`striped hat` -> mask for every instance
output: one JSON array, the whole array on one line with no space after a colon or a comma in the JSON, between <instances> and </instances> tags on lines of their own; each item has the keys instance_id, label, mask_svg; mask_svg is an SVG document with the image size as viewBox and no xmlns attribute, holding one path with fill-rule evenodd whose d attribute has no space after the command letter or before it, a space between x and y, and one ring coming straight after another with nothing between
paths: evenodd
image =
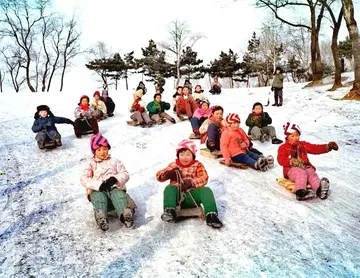
<instances>
[{"instance_id":1,"label":"striped hat","mask_svg":"<svg viewBox=\"0 0 360 278\"><path fill-rule=\"evenodd\" d=\"M238 114L234 113L230 113L226 118L226 122L229 124L236 123L240 123L240 118Z\"/></svg>"},{"instance_id":2,"label":"striped hat","mask_svg":"<svg viewBox=\"0 0 360 278\"><path fill-rule=\"evenodd\" d=\"M92 153L95 153L96 150L102 146L107 146L109 150L111 147L107 139L100 134L102 133L98 133L93 135L92 135L90 139L90 144Z\"/></svg>"},{"instance_id":3,"label":"striped hat","mask_svg":"<svg viewBox=\"0 0 360 278\"><path fill-rule=\"evenodd\" d=\"M298 132L300 136L301 135L301 131L300 127L296 124L295 123L287 122L284 126L283 124L284 133L286 136L292 134L290 133Z\"/></svg>"},{"instance_id":4,"label":"striped hat","mask_svg":"<svg viewBox=\"0 0 360 278\"><path fill-rule=\"evenodd\" d=\"M178 154L181 149L186 149L190 150L193 154L194 155L196 155L197 149L195 144L192 140L186 139L184 139L184 140L180 142L176 149L176 153Z\"/></svg>"}]
</instances>

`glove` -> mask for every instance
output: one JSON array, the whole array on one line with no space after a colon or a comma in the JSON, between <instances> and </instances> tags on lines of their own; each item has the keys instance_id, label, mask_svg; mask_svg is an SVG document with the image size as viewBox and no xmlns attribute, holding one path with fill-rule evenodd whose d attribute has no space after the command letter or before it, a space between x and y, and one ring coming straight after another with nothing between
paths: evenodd
<instances>
[{"instance_id":1,"label":"glove","mask_svg":"<svg viewBox=\"0 0 360 278\"><path fill-rule=\"evenodd\" d=\"M99 190L99 191L103 192L110 191L111 187L111 185L106 181L105 181L100 185Z\"/></svg>"},{"instance_id":2,"label":"glove","mask_svg":"<svg viewBox=\"0 0 360 278\"><path fill-rule=\"evenodd\" d=\"M108 178L106 182L111 186L109 187L111 187L117 183L117 179L115 177L111 176L112 177Z\"/></svg>"},{"instance_id":3,"label":"glove","mask_svg":"<svg viewBox=\"0 0 360 278\"><path fill-rule=\"evenodd\" d=\"M174 169L166 171L162 174L162 178L166 180L170 179L171 180L176 180L177 178L176 172L175 171L180 169L178 168L174 168Z\"/></svg>"},{"instance_id":4,"label":"glove","mask_svg":"<svg viewBox=\"0 0 360 278\"><path fill-rule=\"evenodd\" d=\"M191 178L186 178L183 180L182 189L184 191L186 191L194 187L194 185Z\"/></svg>"},{"instance_id":5,"label":"glove","mask_svg":"<svg viewBox=\"0 0 360 278\"><path fill-rule=\"evenodd\" d=\"M291 160L290 158L290 165L294 167L303 167L304 165L304 161L301 159L292 158Z\"/></svg>"},{"instance_id":6,"label":"glove","mask_svg":"<svg viewBox=\"0 0 360 278\"><path fill-rule=\"evenodd\" d=\"M338 146L337 143L333 142L329 142L327 145L328 151L334 150L337 151L338 150Z\"/></svg>"}]
</instances>

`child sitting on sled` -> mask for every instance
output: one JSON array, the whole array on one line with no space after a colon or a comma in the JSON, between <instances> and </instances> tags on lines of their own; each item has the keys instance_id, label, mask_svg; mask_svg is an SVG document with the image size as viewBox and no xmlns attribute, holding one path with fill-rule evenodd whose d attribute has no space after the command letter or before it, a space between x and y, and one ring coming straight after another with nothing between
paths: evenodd
<instances>
[{"instance_id":1,"label":"child sitting on sled","mask_svg":"<svg viewBox=\"0 0 360 278\"><path fill-rule=\"evenodd\" d=\"M64 123L74 125L73 121L67 118L54 116L50 109L47 105L41 105L37 107L37 111L34 116L35 120L32 127L32 132L37 133L35 138L37 142L39 149L45 149L46 143L51 141L54 143L54 147L62 146L61 137L54 124L60 124Z\"/></svg>"},{"instance_id":2,"label":"child sitting on sled","mask_svg":"<svg viewBox=\"0 0 360 278\"><path fill-rule=\"evenodd\" d=\"M249 134L253 140L259 140L263 143L267 140L272 140L272 144L279 144L283 142L283 141L277 138L275 128L271 126L272 120L268 113L263 111L263 106L260 102L256 102L253 106L252 113L249 114L245 124L249 127L248 135Z\"/></svg>"},{"instance_id":3,"label":"child sitting on sled","mask_svg":"<svg viewBox=\"0 0 360 278\"><path fill-rule=\"evenodd\" d=\"M86 187L87 197L93 206L95 219L97 224L101 230L105 231L109 229L109 223L107 215L109 208L114 208L122 223L128 228L132 227L133 221L134 207L131 207L126 192L126 183L129 179L129 175L123 163L117 159L110 156L109 151L111 147L107 139L99 133L91 136L90 144L93 157L84 172L81 178L81 184Z\"/></svg>"},{"instance_id":4,"label":"child sitting on sled","mask_svg":"<svg viewBox=\"0 0 360 278\"><path fill-rule=\"evenodd\" d=\"M176 149L177 160L171 163L164 169L159 171L156 175L157 181L164 182L170 179L170 184L164 189L164 212L161 217L162 221L172 222L176 222L176 208L178 204L178 200L181 199L181 194L185 194L185 198L181 204L181 208L192 208L202 204L204 208L204 212L206 216L206 224L214 228L221 228L222 224L217 215L218 211L212 190L208 187L205 187L208 181L208 176L203 164L196 160L196 146L193 141L186 139L180 143ZM180 174L180 177L183 181L182 185L179 181L177 174Z\"/></svg>"},{"instance_id":5,"label":"child sitting on sled","mask_svg":"<svg viewBox=\"0 0 360 278\"><path fill-rule=\"evenodd\" d=\"M200 139L200 134L199 129L200 127L206 119L207 119L212 115L212 111L209 107L210 104L208 100L205 99L200 101L200 107L196 109L193 115L193 116L190 120L190 121L194 135L192 139Z\"/></svg>"},{"instance_id":6,"label":"child sitting on sled","mask_svg":"<svg viewBox=\"0 0 360 278\"><path fill-rule=\"evenodd\" d=\"M220 141L220 149L225 161L226 166L231 166L231 161L248 165L255 169L257 169L261 171L265 171L274 166L274 158L270 155L265 157L254 152L249 149L250 145L250 141L242 128L240 128L240 119L238 115L234 113L230 113L226 118L226 122L228 126L221 136Z\"/></svg>"},{"instance_id":7,"label":"child sitting on sled","mask_svg":"<svg viewBox=\"0 0 360 278\"><path fill-rule=\"evenodd\" d=\"M105 104L101 99L100 101L100 92L96 90L93 96L94 98L91 104L91 106L94 110L94 115L98 121L102 120L107 118L107 108Z\"/></svg>"},{"instance_id":8,"label":"child sitting on sled","mask_svg":"<svg viewBox=\"0 0 360 278\"><path fill-rule=\"evenodd\" d=\"M147 126L150 127L154 124L153 123L150 118L146 111L145 107L146 105L144 101L142 99L143 93L143 89L138 89L134 94L134 100L133 100L129 110L133 114L129 117L134 121L136 121L136 124L141 126L143 127Z\"/></svg>"},{"instance_id":9,"label":"child sitting on sled","mask_svg":"<svg viewBox=\"0 0 360 278\"><path fill-rule=\"evenodd\" d=\"M295 193L297 200L301 201L315 197L315 193L320 199L327 199L330 184L328 178L323 178L320 180L316 172L316 168L309 161L307 154L321 154L329 152L332 150L338 151L338 145L334 142L330 142L327 144L313 144L300 140L301 131L298 125L293 123L287 122L287 124L283 126L286 138L286 142L279 147L277 160L280 165L283 166L283 174L285 178L289 179L295 183ZM313 190L306 190L308 182Z\"/></svg>"}]
</instances>

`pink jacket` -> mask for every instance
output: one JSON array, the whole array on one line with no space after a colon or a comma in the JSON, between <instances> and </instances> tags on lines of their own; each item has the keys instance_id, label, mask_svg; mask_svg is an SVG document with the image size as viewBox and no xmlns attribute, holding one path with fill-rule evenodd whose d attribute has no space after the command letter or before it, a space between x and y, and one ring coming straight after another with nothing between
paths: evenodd
<instances>
[{"instance_id":1,"label":"pink jacket","mask_svg":"<svg viewBox=\"0 0 360 278\"><path fill-rule=\"evenodd\" d=\"M202 117L208 118L211 114L212 112L213 111L209 108L205 110L201 109L202 108L197 108L194 113L193 116L194 117L200 119Z\"/></svg>"},{"instance_id":2,"label":"pink jacket","mask_svg":"<svg viewBox=\"0 0 360 278\"><path fill-rule=\"evenodd\" d=\"M80 180L82 185L86 188L86 192L88 196L94 190L98 191L100 186L102 182L113 176L119 181L116 184L117 188L127 190L125 185L129 178L129 174L125 167L121 161L115 158L108 156L108 158L104 160L101 160L95 157L92 158L89 164L84 171L82 176Z\"/></svg>"},{"instance_id":3,"label":"pink jacket","mask_svg":"<svg viewBox=\"0 0 360 278\"><path fill-rule=\"evenodd\" d=\"M222 134L220 140L220 149L223 156L226 160L230 159L230 158L242 153L246 153L246 149L248 148L250 143L248 138L246 134L243 129L240 128L236 130L231 129L233 128L228 127ZM246 148L241 148L240 145L243 142L247 143L246 144Z\"/></svg>"}]
</instances>

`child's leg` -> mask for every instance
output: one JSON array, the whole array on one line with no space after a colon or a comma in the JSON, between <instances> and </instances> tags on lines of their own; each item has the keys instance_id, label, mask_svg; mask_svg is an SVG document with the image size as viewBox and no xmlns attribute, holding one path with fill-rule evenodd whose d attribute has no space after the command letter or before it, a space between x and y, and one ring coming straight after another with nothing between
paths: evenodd
<instances>
[{"instance_id":1,"label":"child's leg","mask_svg":"<svg viewBox=\"0 0 360 278\"><path fill-rule=\"evenodd\" d=\"M43 142L48 140L49 139L46 131L41 131L37 133L35 137L35 138L37 142Z\"/></svg>"},{"instance_id":2,"label":"child's leg","mask_svg":"<svg viewBox=\"0 0 360 278\"><path fill-rule=\"evenodd\" d=\"M119 189L115 189L110 192L110 198L112 203L115 208L115 210L119 217L123 214L123 212L124 208L128 205L128 201L126 197L126 195L124 191Z\"/></svg>"},{"instance_id":3,"label":"child's leg","mask_svg":"<svg viewBox=\"0 0 360 278\"><path fill-rule=\"evenodd\" d=\"M207 133L208 137L207 146L208 147L210 151L219 150L220 150L220 138L219 129L217 125L213 123L211 123L208 127Z\"/></svg>"},{"instance_id":4,"label":"child's leg","mask_svg":"<svg viewBox=\"0 0 360 278\"><path fill-rule=\"evenodd\" d=\"M306 190L307 183L308 177L306 170L301 168L296 167L292 167L288 172L287 174L289 179L294 182L295 182L295 192L299 190Z\"/></svg>"},{"instance_id":5,"label":"child's leg","mask_svg":"<svg viewBox=\"0 0 360 278\"><path fill-rule=\"evenodd\" d=\"M250 166L254 168L256 168L257 161L258 160L253 158L249 155L244 153L240 154L239 154L233 157L231 157L231 159L233 162L242 163ZM254 155L256 155L255 153Z\"/></svg>"},{"instance_id":6,"label":"child's leg","mask_svg":"<svg viewBox=\"0 0 360 278\"><path fill-rule=\"evenodd\" d=\"M151 119L156 122L159 123L160 121L160 116L157 114L155 114L151 116Z\"/></svg>"},{"instance_id":7,"label":"child's leg","mask_svg":"<svg viewBox=\"0 0 360 278\"><path fill-rule=\"evenodd\" d=\"M276 138L276 132L274 127L272 126L267 126L260 129L262 130L262 131L268 135L269 135L269 136L271 139Z\"/></svg>"},{"instance_id":8,"label":"child's leg","mask_svg":"<svg viewBox=\"0 0 360 278\"><path fill-rule=\"evenodd\" d=\"M251 158L257 161L261 156L262 158L262 156L256 153L251 151L250 149L247 153Z\"/></svg>"},{"instance_id":9,"label":"child's leg","mask_svg":"<svg viewBox=\"0 0 360 278\"><path fill-rule=\"evenodd\" d=\"M55 141L59 139L60 138L61 138L60 134L56 131L54 130L52 130L48 132L49 139L52 141Z\"/></svg>"},{"instance_id":10,"label":"child's leg","mask_svg":"<svg viewBox=\"0 0 360 278\"><path fill-rule=\"evenodd\" d=\"M95 117L92 117L89 121L92 131L93 129L93 134L97 134L99 131L98 122Z\"/></svg>"},{"instance_id":11,"label":"child's leg","mask_svg":"<svg viewBox=\"0 0 360 278\"><path fill-rule=\"evenodd\" d=\"M251 138L254 140L260 140L260 138L262 134L262 132L260 128L256 126L255 126L251 129L250 134L251 132Z\"/></svg>"},{"instance_id":12,"label":"child's leg","mask_svg":"<svg viewBox=\"0 0 360 278\"><path fill-rule=\"evenodd\" d=\"M320 180L317 174L313 168L308 168L305 170L307 174L307 181L311 186L313 191L316 192L320 185Z\"/></svg>"},{"instance_id":13,"label":"child's leg","mask_svg":"<svg viewBox=\"0 0 360 278\"><path fill-rule=\"evenodd\" d=\"M138 124L142 123L142 119L141 114L139 111L135 111L130 117L134 122L135 120Z\"/></svg>"},{"instance_id":14,"label":"child's leg","mask_svg":"<svg viewBox=\"0 0 360 278\"><path fill-rule=\"evenodd\" d=\"M196 207L196 204L198 205L202 204L204 208L204 211L205 215L211 212L218 213L215 199L212 190L208 187L202 187L192 190L186 194L186 197L183 202L182 205L183 208L189 208ZM190 194L191 194L193 198L191 198ZM196 203L195 205L194 200Z\"/></svg>"},{"instance_id":15,"label":"child's leg","mask_svg":"<svg viewBox=\"0 0 360 278\"><path fill-rule=\"evenodd\" d=\"M169 185L165 187L164 192L163 206L164 210L167 208L171 208L176 209L179 192L178 187L170 184Z\"/></svg>"},{"instance_id":16,"label":"child's leg","mask_svg":"<svg viewBox=\"0 0 360 278\"><path fill-rule=\"evenodd\" d=\"M173 123L175 123L175 119L171 116L165 112L163 112L159 115L162 117Z\"/></svg>"},{"instance_id":17,"label":"child's leg","mask_svg":"<svg viewBox=\"0 0 360 278\"><path fill-rule=\"evenodd\" d=\"M95 212L99 210L100 210L106 215L108 211L108 197L106 193L98 191L92 191L92 192L90 195L90 200L93 206L93 208Z\"/></svg>"},{"instance_id":18,"label":"child's leg","mask_svg":"<svg viewBox=\"0 0 360 278\"><path fill-rule=\"evenodd\" d=\"M195 133L199 133L200 121L198 118L194 117L193 116L190 120L191 125L194 132Z\"/></svg>"},{"instance_id":19,"label":"child's leg","mask_svg":"<svg viewBox=\"0 0 360 278\"><path fill-rule=\"evenodd\" d=\"M147 112L142 112L144 113L141 113L142 118L147 124L151 122L151 120Z\"/></svg>"}]
</instances>

